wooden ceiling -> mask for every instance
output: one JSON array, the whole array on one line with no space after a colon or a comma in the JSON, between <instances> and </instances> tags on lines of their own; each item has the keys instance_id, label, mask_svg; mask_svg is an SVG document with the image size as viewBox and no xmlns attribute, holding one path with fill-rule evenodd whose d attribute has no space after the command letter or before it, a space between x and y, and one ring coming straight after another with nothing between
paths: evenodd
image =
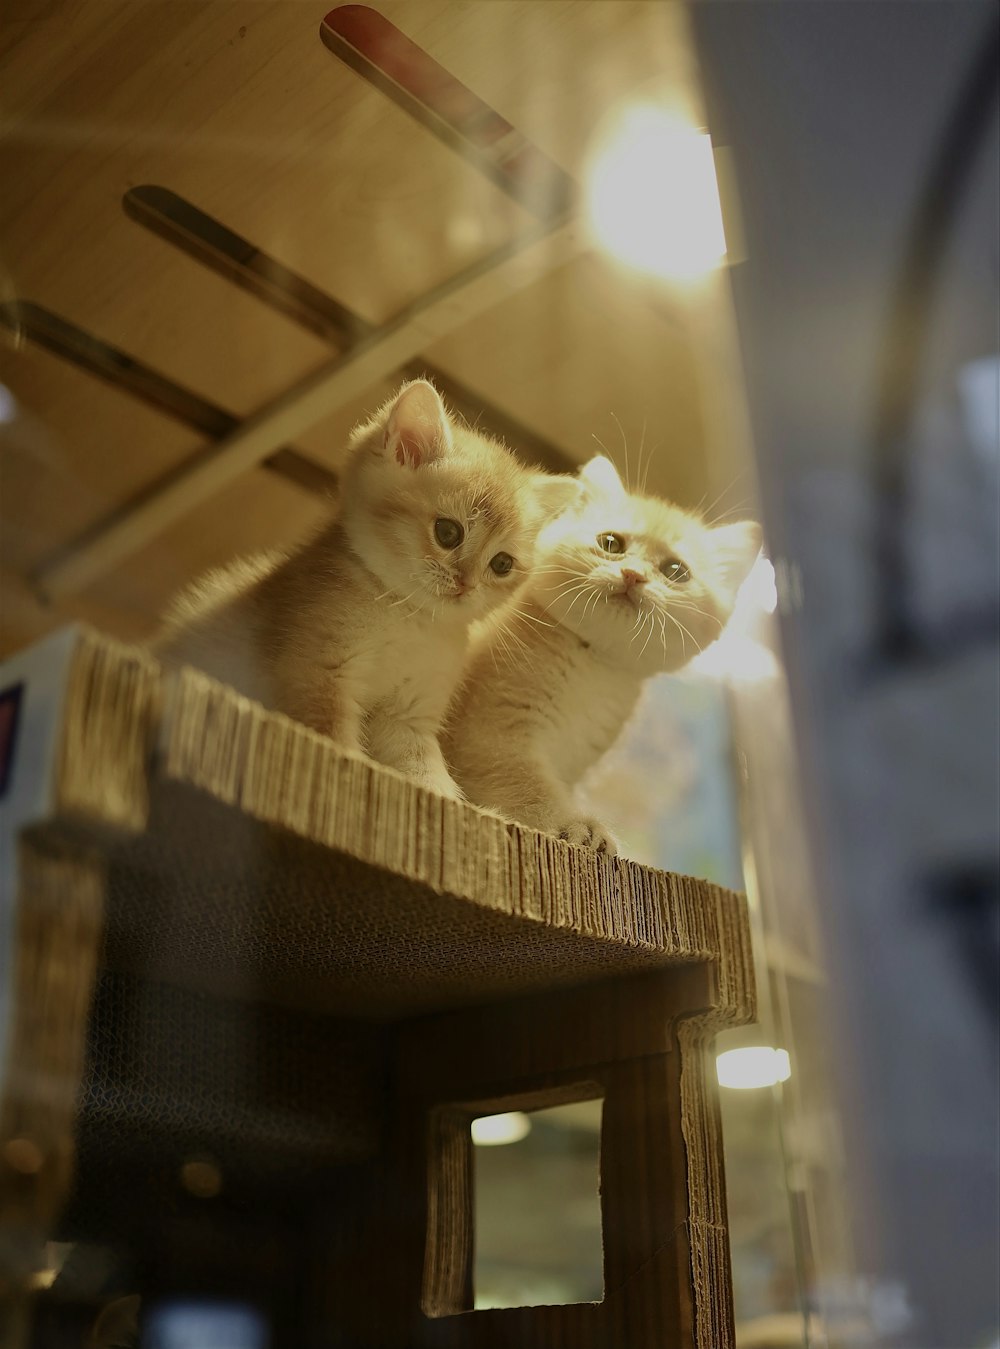
<instances>
[{"instance_id":1,"label":"wooden ceiling","mask_svg":"<svg viewBox=\"0 0 1000 1349\"><path fill-rule=\"evenodd\" d=\"M0 457L1 654L77 616L130 639L147 634L172 591L203 569L239 553L290 541L322 519L329 498L263 466L246 468L206 495L193 494L180 516L136 539L119 558L44 594L51 563L172 473L213 452L213 437L46 349L9 303L29 303L238 419L252 417L337 360L345 339L321 335L125 214L123 195L150 183L168 189L378 331L441 286L539 224L523 203L325 46L319 32L325 6L290 0L237 4L212 0L13 0L0 39L3 134L0 147L0 299L7 303L8 327L0 330L0 381L10 392ZM460 293L413 359L438 369L470 410L541 461L578 463L604 444L654 450L648 485L690 505L734 481L743 468L737 413L719 423L717 401L700 396L706 380L733 385L715 301L683 299L621 274L598 251L575 245L523 285L472 299ZM635 97L666 99L697 121L699 95L681 6L621 2L385 0L377 11L579 183L605 117ZM348 429L398 383L403 371L386 357L372 378L361 377L291 441L297 454L335 473Z\"/></svg>"}]
</instances>

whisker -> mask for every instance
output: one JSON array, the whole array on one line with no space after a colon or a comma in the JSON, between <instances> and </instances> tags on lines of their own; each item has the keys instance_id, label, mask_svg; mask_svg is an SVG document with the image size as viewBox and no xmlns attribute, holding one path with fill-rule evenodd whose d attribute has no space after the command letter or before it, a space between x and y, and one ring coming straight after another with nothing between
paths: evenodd
<instances>
[{"instance_id":1,"label":"whisker","mask_svg":"<svg viewBox=\"0 0 1000 1349\"><path fill-rule=\"evenodd\" d=\"M649 632L639 654L639 659L641 660L647 648L654 631L655 625L655 615L654 611L650 610L650 623Z\"/></svg>"},{"instance_id":2,"label":"whisker","mask_svg":"<svg viewBox=\"0 0 1000 1349\"><path fill-rule=\"evenodd\" d=\"M526 641L510 627L504 630L505 638L514 643L517 648L523 652L527 652L529 648Z\"/></svg>"},{"instance_id":3,"label":"whisker","mask_svg":"<svg viewBox=\"0 0 1000 1349\"><path fill-rule=\"evenodd\" d=\"M566 616L567 618L582 594L586 594L588 589L593 590L589 583L584 583L580 590L575 594L566 611Z\"/></svg>"},{"instance_id":4,"label":"whisker","mask_svg":"<svg viewBox=\"0 0 1000 1349\"><path fill-rule=\"evenodd\" d=\"M550 628L554 626L554 624L525 610L515 606L511 611L525 620L540 626Z\"/></svg>"},{"instance_id":5,"label":"whisker","mask_svg":"<svg viewBox=\"0 0 1000 1349\"><path fill-rule=\"evenodd\" d=\"M642 428L638 457L637 475L641 473L641 493L645 496L649 468L652 461L652 449L651 451L644 471L642 467L642 458L648 422L644 417Z\"/></svg>"},{"instance_id":6,"label":"whisker","mask_svg":"<svg viewBox=\"0 0 1000 1349\"><path fill-rule=\"evenodd\" d=\"M575 589L580 592L588 588L590 583L585 580L579 580L562 586L555 594L554 598L563 599Z\"/></svg>"},{"instance_id":7,"label":"whisker","mask_svg":"<svg viewBox=\"0 0 1000 1349\"><path fill-rule=\"evenodd\" d=\"M682 655L685 659L687 658L685 638L684 637L685 630L668 611L666 615L681 634L682 651Z\"/></svg>"},{"instance_id":8,"label":"whisker","mask_svg":"<svg viewBox=\"0 0 1000 1349\"><path fill-rule=\"evenodd\" d=\"M627 441L622 424L616 414L612 411L610 415L617 424L622 441L624 456L624 460L625 480L628 490L632 491Z\"/></svg>"},{"instance_id":9,"label":"whisker","mask_svg":"<svg viewBox=\"0 0 1000 1349\"><path fill-rule=\"evenodd\" d=\"M601 593L598 589L594 588L591 598L585 605L581 617L581 621L587 617L588 612L591 608L596 607L596 602L600 597Z\"/></svg>"},{"instance_id":10,"label":"whisker","mask_svg":"<svg viewBox=\"0 0 1000 1349\"><path fill-rule=\"evenodd\" d=\"M506 652L508 660L513 664L518 661L533 665L532 650L529 644L509 627L502 631L502 638L506 644ZM516 656L509 643L513 643L516 648Z\"/></svg>"},{"instance_id":11,"label":"whisker","mask_svg":"<svg viewBox=\"0 0 1000 1349\"><path fill-rule=\"evenodd\" d=\"M700 618L706 619L714 623L719 627L720 631L725 628L725 622L716 615L700 608L696 605L672 600L669 606L673 609L680 609L694 614Z\"/></svg>"},{"instance_id":12,"label":"whisker","mask_svg":"<svg viewBox=\"0 0 1000 1349\"><path fill-rule=\"evenodd\" d=\"M389 607L397 607L406 603L411 600L416 593L419 587L415 587L409 594L393 602ZM418 603L418 608L422 607L422 605Z\"/></svg>"},{"instance_id":13,"label":"whisker","mask_svg":"<svg viewBox=\"0 0 1000 1349\"><path fill-rule=\"evenodd\" d=\"M740 480L746 476L749 470L744 468L738 472L713 498L707 506L703 504L708 494L707 490L699 503L695 508L695 512L701 515L706 521L711 513ZM745 497L729 508L730 510L747 509L752 503Z\"/></svg>"},{"instance_id":14,"label":"whisker","mask_svg":"<svg viewBox=\"0 0 1000 1349\"><path fill-rule=\"evenodd\" d=\"M684 643L684 634L690 637L695 647L699 653L704 649L697 641L691 632L668 610L666 610L666 615L675 625L682 634L682 651L686 656L686 646Z\"/></svg>"}]
</instances>

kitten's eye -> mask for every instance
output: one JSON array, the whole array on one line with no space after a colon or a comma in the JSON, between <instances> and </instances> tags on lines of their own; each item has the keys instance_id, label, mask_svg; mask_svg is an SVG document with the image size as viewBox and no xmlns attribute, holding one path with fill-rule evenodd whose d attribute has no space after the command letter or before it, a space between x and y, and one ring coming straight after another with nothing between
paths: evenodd
<instances>
[{"instance_id":1,"label":"kitten's eye","mask_svg":"<svg viewBox=\"0 0 1000 1349\"><path fill-rule=\"evenodd\" d=\"M435 521L434 532L436 540L443 548L451 550L459 546L463 540L465 532L461 524L453 519L445 518L440 518Z\"/></svg>"},{"instance_id":2,"label":"kitten's eye","mask_svg":"<svg viewBox=\"0 0 1000 1349\"><path fill-rule=\"evenodd\" d=\"M597 535L597 544L606 552L610 554L622 554L625 550L625 540L620 534L613 532L607 532Z\"/></svg>"},{"instance_id":3,"label":"kitten's eye","mask_svg":"<svg viewBox=\"0 0 1000 1349\"><path fill-rule=\"evenodd\" d=\"M510 573L513 566L513 558L508 554L504 552L500 552L490 560L489 565L492 571L498 576L504 576Z\"/></svg>"},{"instance_id":4,"label":"kitten's eye","mask_svg":"<svg viewBox=\"0 0 1000 1349\"><path fill-rule=\"evenodd\" d=\"M674 557L663 562L660 567L661 572L669 581L679 584L685 583L691 579L691 572L684 563Z\"/></svg>"}]
</instances>

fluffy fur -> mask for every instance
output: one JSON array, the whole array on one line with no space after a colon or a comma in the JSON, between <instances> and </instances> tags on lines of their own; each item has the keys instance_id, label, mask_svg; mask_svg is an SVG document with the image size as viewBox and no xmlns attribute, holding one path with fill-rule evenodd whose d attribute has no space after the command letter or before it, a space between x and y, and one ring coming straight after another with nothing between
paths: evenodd
<instances>
[{"instance_id":1,"label":"fluffy fur","mask_svg":"<svg viewBox=\"0 0 1000 1349\"><path fill-rule=\"evenodd\" d=\"M366 753L448 796L459 794L442 758L436 734L463 667L470 624L484 618L523 582L531 566L537 529L565 503L574 481L528 472L499 444L451 420L432 385L415 380L353 434L336 519L308 544L286 555L263 555L210 574L177 601L155 650L163 661L195 665L253 698L328 735L346 749Z\"/></svg>"},{"instance_id":2,"label":"fluffy fur","mask_svg":"<svg viewBox=\"0 0 1000 1349\"><path fill-rule=\"evenodd\" d=\"M573 802L574 787L618 737L636 702L645 678L678 669L720 634L732 610L737 591L759 551L761 531L753 522L710 528L696 516L666 502L628 494L609 460L599 457L580 471L577 502L544 529L538 541L538 567L522 591L478 632L466 677L450 714L443 747L456 779L470 800L573 843L614 851L614 841L597 821L580 816Z\"/></svg>"}]
</instances>

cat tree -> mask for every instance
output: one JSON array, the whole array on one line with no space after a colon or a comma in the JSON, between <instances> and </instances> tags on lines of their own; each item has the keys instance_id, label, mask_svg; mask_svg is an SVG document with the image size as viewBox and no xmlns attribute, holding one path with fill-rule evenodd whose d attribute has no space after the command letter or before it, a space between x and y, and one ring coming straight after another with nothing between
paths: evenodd
<instances>
[{"instance_id":1,"label":"cat tree","mask_svg":"<svg viewBox=\"0 0 1000 1349\"><path fill-rule=\"evenodd\" d=\"M18 851L9 913L12 993L0 1136L6 1253L63 1225L134 1243L145 1213L156 1213L150 1259L159 1291L217 1290L191 1207L236 1196L215 1225L244 1251L242 1292L266 1297L280 1344L295 1342L281 1303L282 1253L249 1236L247 1209L309 1210L308 1247L324 1271L296 1294L314 1343L389 1349L482 1345L725 1349L734 1342L720 1135L710 1043L716 1030L753 1017L752 969L744 899L710 884L583 851L422 790L393 772L339 753L329 741L189 670L168 678L146 654L74 628L9 663L0 687L20 689L5 826ZM472 1311L472 1117L548 1104L604 1095L600 1162L605 1294L602 1303ZM175 1193L185 1160L207 1156L225 1189L218 1200Z\"/></svg>"}]
</instances>

